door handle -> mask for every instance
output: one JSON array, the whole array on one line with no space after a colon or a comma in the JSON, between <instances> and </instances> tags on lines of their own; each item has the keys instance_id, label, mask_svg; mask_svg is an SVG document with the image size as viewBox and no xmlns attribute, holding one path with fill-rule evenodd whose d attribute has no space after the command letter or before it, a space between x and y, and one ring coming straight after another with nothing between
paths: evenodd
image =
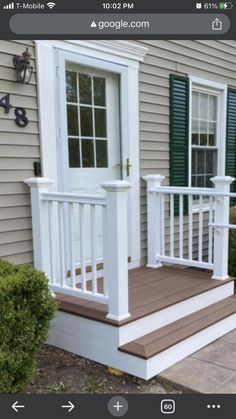
<instances>
[{"instance_id":1,"label":"door handle","mask_svg":"<svg viewBox=\"0 0 236 419\"><path fill-rule=\"evenodd\" d=\"M130 176L130 170L132 166L131 162L130 164L130 160L128 157L126 160L126 166L125 164L126 168L126 173L127 177Z\"/></svg>"},{"instance_id":2,"label":"door handle","mask_svg":"<svg viewBox=\"0 0 236 419\"><path fill-rule=\"evenodd\" d=\"M128 157L125 162L125 164L119 163L117 163L117 166L121 167L126 169L126 176L129 177L130 175L130 170L132 166L131 162L130 164L130 160Z\"/></svg>"}]
</instances>

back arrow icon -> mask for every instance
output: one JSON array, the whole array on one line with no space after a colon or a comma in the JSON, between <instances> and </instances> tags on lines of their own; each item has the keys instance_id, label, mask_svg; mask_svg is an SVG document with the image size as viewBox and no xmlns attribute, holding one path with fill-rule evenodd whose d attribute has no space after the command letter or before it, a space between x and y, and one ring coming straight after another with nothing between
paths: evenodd
<instances>
[{"instance_id":1,"label":"back arrow icon","mask_svg":"<svg viewBox=\"0 0 236 419\"><path fill-rule=\"evenodd\" d=\"M60 407L68 409L68 412L71 412L75 407L71 401L68 401L68 405L63 405Z\"/></svg>"},{"instance_id":2,"label":"back arrow icon","mask_svg":"<svg viewBox=\"0 0 236 419\"><path fill-rule=\"evenodd\" d=\"M17 400L12 406L12 408L16 411L14 412L18 412L18 409L21 408L25 408L25 406L24 405L20 405L16 404L19 402Z\"/></svg>"}]
</instances>

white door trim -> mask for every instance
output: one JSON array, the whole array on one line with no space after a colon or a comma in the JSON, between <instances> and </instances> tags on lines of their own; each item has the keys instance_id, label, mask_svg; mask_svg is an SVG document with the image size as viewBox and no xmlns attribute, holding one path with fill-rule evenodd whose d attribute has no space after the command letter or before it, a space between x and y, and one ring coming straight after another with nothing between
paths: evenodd
<instances>
[{"instance_id":1,"label":"white door trim","mask_svg":"<svg viewBox=\"0 0 236 419\"><path fill-rule=\"evenodd\" d=\"M140 244L140 181L139 158L139 61L142 61L147 51L146 48L135 46L131 59L124 57L125 44L122 45L123 53L118 40L113 44L120 47L114 48L114 55L110 43L108 48L104 47L102 42L94 41L53 41L36 41L36 51L39 106L39 115L41 146L41 155L43 175L55 180L54 189L61 187L59 173L60 162L58 152L58 147L57 143L60 139L60 134L57 121L57 116L59 112L57 100L57 67L55 51L62 50L72 54L74 61L76 52L86 63L96 60L96 67L99 59L101 69L115 72L121 75L121 137L128 140L122 142L127 145L126 150L123 150L123 161L131 155L132 157L132 168L129 179L132 184L132 190L130 196L130 206L132 209L132 221L130 224L130 235L132 239L131 260L130 268L140 266ZM126 41L127 51L131 49L133 44ZM124 172L122 177L126 178Z\"/></svg>"}]
</instances>

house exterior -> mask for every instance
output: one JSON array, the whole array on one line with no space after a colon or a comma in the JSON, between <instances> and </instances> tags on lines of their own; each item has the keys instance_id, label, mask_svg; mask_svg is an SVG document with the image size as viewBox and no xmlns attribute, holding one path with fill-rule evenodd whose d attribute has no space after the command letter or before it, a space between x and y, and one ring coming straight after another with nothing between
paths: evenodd
<instances>
[{"instance_id":1,"label":"house exterior","mask_svg":"<svg viewBox=\"0 0 236 419\"><path fill-rule=\"evenodd\" d=\"M0 216L1 245L0 258L6 258L15 263L33 263L30 203L29 192L25 184L22 182L23 178L28 177L33 175L33 162L39 160L40 156L40 148L38 118L38 106L36 81L34 73L30 86L25 90L24 86L16 82L16 74L12 62L13 55L21 55L27 45L32 53L32 61L34 61L34 43L29 41L19 42L1 41L1 98L10 93L13 106L20 106L26 108L30 119L30 123L27 127L23 129L17 126L14 121L15 117L14 112L6 114L4 108L1 107L1 161L0 165L1 175L1 218Z\"/></svg>"},{"instance_id":2,"label":"house exterior","mask_svg":"<svg viewBox=\"0 0 236 419\"><path fill-rule=\"evenodd\" d=\"M49 276L51 289L59 294L60 310L53 326L50 340L52 344L145 378L152 376L235 327L236 311L233 280L228 279L227 264L229 197L234 198L236 170L236 41L110 41L0 41L0 191L1 195L0 222L0 256L16 263L33 262ZM13 56L21 54L28 46L34 71L29 85L18 83L12 61ZM213 270L213 280L209 273L161 267L165 263ZM35 163L41 161L42 177L35 177ZM181 340L168 339L180 329L184 331ZM17 125L15 119L27 116L28 123ZM158 301L152 301L152 294L159 294ZM13 108L6 108L8 98Z\"/></svg>"}]
</instances>

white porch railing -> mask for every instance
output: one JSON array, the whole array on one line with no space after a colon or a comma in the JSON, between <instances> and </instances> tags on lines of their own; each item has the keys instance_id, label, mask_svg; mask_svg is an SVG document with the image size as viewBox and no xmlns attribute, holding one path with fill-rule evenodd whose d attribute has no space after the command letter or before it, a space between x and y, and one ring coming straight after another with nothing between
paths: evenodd
<instances>
[{"instance_id":1,"label":"white porch railing","mask_svg":"<svg viewBox=\"0 0 236 419\"><path fill-rule=\"evenodd\" d=\"M104 183L100 186L106 191L105 196L97 195L52 192L50 188L54 181L46 178L32 178L24 181L31 188L31 198L34 254L34 262L36 268L46 273L50 287L53 291L79 297L101 303L108 304L108 317L115 320L121 320L130 316L128 304L128 268L127 221L127 194L130 184L124 181L115 181ZM79 264L76 263L75 232L77 228L79 236ZM103 257L98 257L98 230L102 232L101 236ZM103 280L98 281L98 265L102 260L103 266ZM89 256L85 254L85 250L89 252ZM101 213L102 217L96 215Z\"/></svg>"},{"instance_id":2,"label":"white porch railing","mask_svg":"<svg viewBox=\"0 0 236 419\"><path fill-rule=\"evenodd\" d=\"M203 268L213 270L213 279L219 279L223 280L228 278L228 238L229 230L232 226L229 223L230 198L236 198L236 194L230 193L230 185L234 179L230 177L216 177L211 179L215 187L213 188L195 188L162 186L163 176L159 175L148 175L143 178L147 181L148 231L148 266L155 268L161 267L163 262ZM177 205L178 214L176 217L175 210Z\"/></svg>"}]
</instances>

